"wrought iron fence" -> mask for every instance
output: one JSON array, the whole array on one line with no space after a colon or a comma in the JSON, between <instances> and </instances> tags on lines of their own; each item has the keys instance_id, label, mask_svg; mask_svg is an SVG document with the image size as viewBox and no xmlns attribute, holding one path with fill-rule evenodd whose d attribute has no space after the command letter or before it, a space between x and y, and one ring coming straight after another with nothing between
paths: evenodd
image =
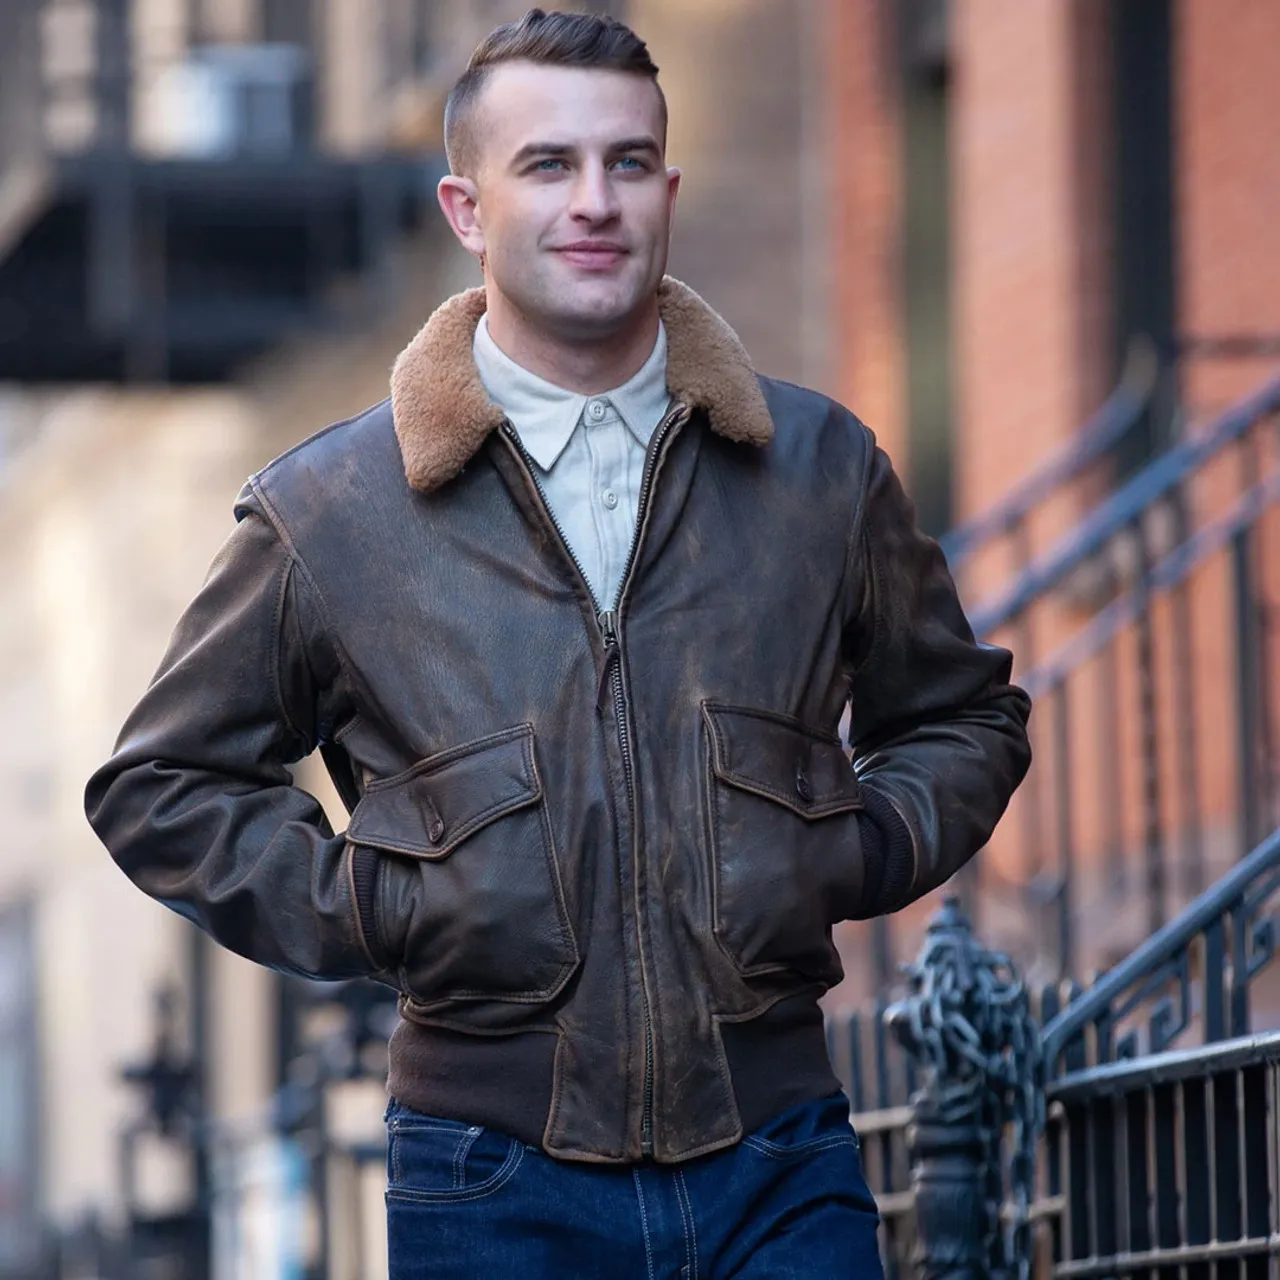
<instances>
[{"instance_id":1,"label":"wrought iron fence","mask_svg":"<svg viewBox=\"0 0 1280 1280\"><path fill-rule=\"evenodd\" d=\"M916 1063L889 1031L884 1015L888 1007L886 990L866 1009L844 1008L831 1011L826 1022L828 1049L834 1069L850 1099L853 1125L859 1137L864 1173L875 1196L882 1220L882 1251L888 1280L909 1274L910 1249L915 1238L914 1205L905 1132L912 1117L911 1097L918 1085Z\"/></svg>"},{"instance_id":2,"label":"wrought iron fence","mask_svg":"<svg viewBox=\"0 0 1280 1280\"><path fill-rule=\"evenodd\" d=\"M1280 1272L1280 1031L1203 1047L1114 1062L1072 1074L1050 1086L1047 1095L1054 1114L1052 1172L1064 1189L1061 1217L1054 1223L1054 1277L1148 1276L1272 1278Z\"/></svg>"},{"instance_id":3,"label":"wrought iron fence","mask_svg":"<svg viewBox=\"0 0 1280 1280\"><path fill-rule=\"evenodd\" d=\"M834 1062L850 1094L855 1127L862 1131L865 1170L882 1206L884 1259L891 1279L907 1272L1061 1276L1148 1275L1276 1277L1280 1272L1280 1034L1253 1035L1253 994L1275 958L1280 928L1280 836L1279 829L1181 913L1086 990L1064 982L1030 993L1006 958L979 945L954 900L935 917L925 949L905 974L909 988L894 1006L878 1005L866 1015L835 1014L829 1023ZM867 1063L874 1064L874 1092L865 1089Z\"/></svg>"}]
</instances>

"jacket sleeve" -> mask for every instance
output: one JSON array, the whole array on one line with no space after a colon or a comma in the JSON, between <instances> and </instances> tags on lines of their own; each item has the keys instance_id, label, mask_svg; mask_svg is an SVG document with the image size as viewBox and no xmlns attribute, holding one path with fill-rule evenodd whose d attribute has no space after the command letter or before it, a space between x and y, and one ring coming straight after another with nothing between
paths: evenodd
<instances>
[{"instance_id":1,"label":"jacket sleeve","mask_svg":"<svg viewBox=\"0 0 1280 1280\"><path fill-rule=\"evenodd\" d=\"M318 717L330 673L317 657L322 629L303 573L247 489L237 507L238 524L219 553L199 594L180 619L158 673L123 728L113 756L88 782L85 808L91 824L119 866L143 891L198 924L220 943L251 959L280 970L326 979L368 975L376 968L361 940L344 838L335 837L317 800L293 784L288 768L316 746Z\"/></svg>"},{"instance_id":2,"label":"jacket sleeve","mask_svg":"<svg viewBox=\"0 0 1280 1280\"><path fill-rule=\"evenodd\" d=\"M867 868L864 917L895 911L943 884L985 844L1029 767L1031 754L1026 728L1031 704L1024 692L1010 683L1012 659L1008 651L975 641L940 548L917 528L913 510L885 453L873 444L866 488L851 536L851 581L855 595L845 635L845 655L851 671L850 745L867 807L862 839Z\"/></svg>"}]
</instances>

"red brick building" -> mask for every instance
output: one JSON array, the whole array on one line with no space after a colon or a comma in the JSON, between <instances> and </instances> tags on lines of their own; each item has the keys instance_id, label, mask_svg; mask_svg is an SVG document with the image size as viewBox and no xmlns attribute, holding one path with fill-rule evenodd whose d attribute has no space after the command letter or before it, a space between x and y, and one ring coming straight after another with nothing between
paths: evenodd
<instances>
[{"instance_id":1,"label":"red brick building","mask_svg":"<svg viewBox=\"0 0 1280 1280\"><path fill-rule=\"evenodd\" d=\"M1280 6L1239 0L832 0L822 5L831 180L833 390L873 425L915 495L924 523L940 530L986 509L1072 438L1117 382L1131 338L1146 333L1175 364L1183 417L1141 424L1084 482L1071 486L1032 520L1032 545L1042 551L1178 432L1192 433L1273 371L1280 348L1280 158L1274 123L1280 116ZM1233 820L1231 719L1212 681L1201 681L1194 716L1210 865ZM1191 657L1198 672L1225 672L1232 664L1227 630L1214 622L1229 608L1225 565L1208 568L1191 586ZM1037 609L1036 654L1042 656L1080 625L1089 602L1063 591ZM1154 615L1159 727L1166 741L1175 732L1169 647L1174 621L1167 611ZM964 583L970 605L1009 579L1008 555L981 557ZM1084 856L1102 856L1097 787L1081 796L1077 836ZM1237 492L1238 479L1213 471L1196 484L1193 504L1206 515ZM988 856L1011 882L1021 875L1007 822ZM1123 839L1134 846L1142 840L1138 800L1125 792ZM1117 770L1138 751L1136 722L1121 715ZM1130 945L1147 927L1141 915L1102 945L1102 954ZM1117 911L1099 880L1080 901L1081 913ZM1176 811L1178 781L1173 764L1161 764L1162 804ZM1075 720L1072 741L1086 758L1097 714ZM1115 697L1127 709L1137 696L1124 670ZM1267 564L1261 591L1275 596L1274 564ZM1280 538L1273 512L1265 542ZM1038 803L1030 788L1019 804Z\"/></svg>"},{"instance_id":2,"label":"red brick building","mask_svg":"<svg viewBox=\"0 0 1280 1280\"><path fill-rule=\"evenodd\" d=\"M1280 211L1280 154L1273 131L1280 103L1280 7L1245 0L1034 0L1014 5L995 0L834 0L824 5L835 194L831 224L839 288L834 291L839 377L842 394L862 408L909 473L938 467L929 450L949 442L954 515L980 511L1036 465L1098 405L1117 376L1127 337L1144 330L1160 338L1280 335L1280 258L1273 233ZM1258 381L1267 366L1251 360L1191 369L1185 389L1192 404L1217 403ZM927 359L946 359L951 370L946 433L920 422L938 402ZM914 332L930 326L947 330L946 344Z\"/></svg>"}]
</instances>

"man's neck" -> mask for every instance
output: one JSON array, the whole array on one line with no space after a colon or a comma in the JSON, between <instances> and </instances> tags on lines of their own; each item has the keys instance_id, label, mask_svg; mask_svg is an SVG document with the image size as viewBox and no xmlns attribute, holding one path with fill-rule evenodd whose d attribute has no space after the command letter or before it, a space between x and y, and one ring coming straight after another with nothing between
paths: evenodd
<instances>
[{"instance_id":1,"label":"man's neck","mask_svg":"<svg viewBox=\"0 0 1280 1280\"><path fill-rule=\"evenodd\" d=\"M652 353L658 336L659 316L656 298L650 310L623 331L600 340L573 343L533 327L494 291L490 290L487 323L490 336L501 351L516 364L560 388L583 395L596 395L623 386L640 370Z\"/></svg>"}]
</instances>

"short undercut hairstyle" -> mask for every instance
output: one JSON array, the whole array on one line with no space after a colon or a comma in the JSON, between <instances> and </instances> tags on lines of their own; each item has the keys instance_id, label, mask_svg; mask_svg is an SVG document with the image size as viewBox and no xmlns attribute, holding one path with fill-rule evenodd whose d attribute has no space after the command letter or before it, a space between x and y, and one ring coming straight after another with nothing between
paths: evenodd
<instances>
[{"instance_id":1,"label":"short undercut hairstyle","mask_svg":"<svg viewBox=\"0 0 1280 1280\"><path fill-rule=\"evenodd\" d=\"M643 76L652 82L660 98L665 133L667 106L657 79L658 71L644 42L627 25L611 17L597 14L550 11L533 8L519 20L499 26L480 43L447 98L444 115L444 136L446 155L451 171L458 176L468 173L475 164L474 108L492 69L505 63L521 61L543 65L610 70Z\"/></svg>"}]
</instances>

